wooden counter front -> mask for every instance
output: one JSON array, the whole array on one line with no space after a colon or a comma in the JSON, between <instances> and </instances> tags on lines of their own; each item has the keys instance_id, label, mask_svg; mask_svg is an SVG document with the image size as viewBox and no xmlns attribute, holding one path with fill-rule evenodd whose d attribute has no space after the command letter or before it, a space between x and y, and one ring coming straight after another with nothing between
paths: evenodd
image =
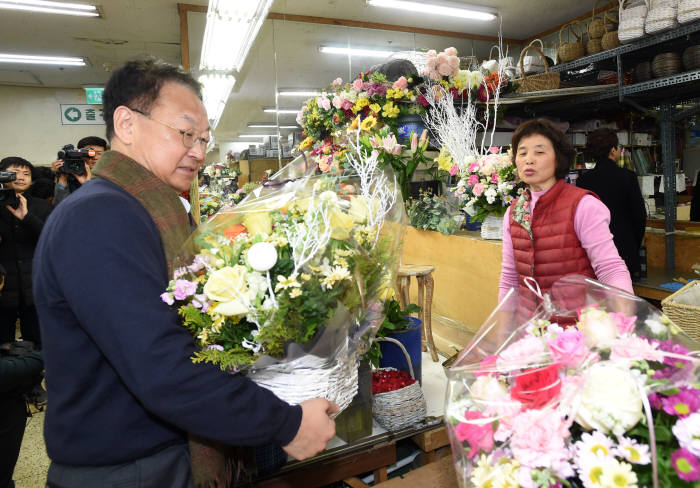
<instances>
[{"instance_id":1,"label":"wooden counter front","mask_svg":"<svg viewBox=\"0 0 700 488\"><path fill-rule=\"evenodd\" d=\"M408 225L403 247L402 264L419 264L436 266L433 275L435 282L432 313L432 326L434 339L438 350L449 357L455 352L455 347L461 349L471 338L497 305L502 253L502 242L495 240L483 240L478 232L461 231L453 235L446 235L436 232L419 230ZM417 285L412 280L411 298L414 304L417 300Z\"/></svg>"}]
</instances>

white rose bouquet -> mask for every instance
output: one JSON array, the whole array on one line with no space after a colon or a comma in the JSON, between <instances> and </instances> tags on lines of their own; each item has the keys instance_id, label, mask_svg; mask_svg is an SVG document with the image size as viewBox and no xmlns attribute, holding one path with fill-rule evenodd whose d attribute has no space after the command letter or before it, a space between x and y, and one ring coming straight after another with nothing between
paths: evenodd
<instances>
[{"instance_id":1,"label":"white rose bouquet","mask_svg":"<svg viewBox=\"0 0 700 488\"><path fill-rule=\"evenodd\" d=\"M697 345L654 308L641 299L578 276L563 278L553 286L551 296L545 299L546 309L520 326L516 323L513 304L504 300L449 370L446 417L460 487L510 486L528 488L560 488L565 486L595 488L617 487L638 488L695 486L700 479L700 361L697 356ZM565 327L571 313L575 314L575 326Z\"/></svg>"},{"instance_id":2,"label":"white rose bouquet","mask_svg":"<svg viewBox=\"0 0 700 488\"><path fill-rule=\"evenodd\" d=\"M271 379L266 375L265 385L273 389L281 371L303 370L307 380L316 384L333 381L315 376L314 371L322 375L337 364L355 360L359 349L365 347L381 321L380 298L393 288L405 215L400 193L392 174L377 170L375 157L358 152L353 159L355 172L341 175L299 176L294 169L300 167L298 160L282 172L284 179L273 178L234 208L222 210L198 228L185 246L180 265L161 298L177 310L182 322L200 347L192 361L214 363L227 372L246 370L255 381L270 368L278 367ZM338 398L332 392L308 390L306 381L297 379L286 385L294 394L276 391L283 399L294 402L315 396L325 396L342 406L352 398ZM337 380L356 389L356 361L355 371Z\"/></svg>"}]
</instances>

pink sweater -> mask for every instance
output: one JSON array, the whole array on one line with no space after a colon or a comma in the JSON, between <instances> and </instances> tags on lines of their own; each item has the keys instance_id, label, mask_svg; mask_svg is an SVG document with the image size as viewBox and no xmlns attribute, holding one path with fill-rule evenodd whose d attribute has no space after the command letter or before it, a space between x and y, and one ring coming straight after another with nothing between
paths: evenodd
<instances>
[{"instance_id":1,"label":"pink sweater","mask_svg":"<svg viewBox=\"0 0 700 488\"><path fill-rule=\"evenodd\" d=\"M575 213L574 222L575 232L587 254L598 281L634 294L630 275L614 244L612 235L609 230L610 218L610 211L601 201L590 195L586 195L580 200ZM510 218L511 206L506 211L503 222L503 236L502 269L499 286L499 303L510 288L518 289L518 274L515 267L513 248L510 230ZM531 211L533 211L539 198L548 190L532 193Z\"/></svg>"}]
</instances>

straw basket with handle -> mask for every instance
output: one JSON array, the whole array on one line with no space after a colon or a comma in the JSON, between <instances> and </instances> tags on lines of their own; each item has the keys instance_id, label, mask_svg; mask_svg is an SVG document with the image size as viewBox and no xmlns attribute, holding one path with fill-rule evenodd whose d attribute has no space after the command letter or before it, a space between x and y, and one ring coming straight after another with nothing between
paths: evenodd
<instances>
[{"instance_id":1,"label":"straw basket with handle","mask_svg":"<svg viewBox=\"0 0 700 488\"><path fill-rule=\"evenodd\" d=\"M596 8L600 0L595 0L593 8L592 13L591 21L588 26L588 32L589 40L598 39L602 38L606 31L605 27L604 18L595 18L595 12Z\"/></svg>"},{"instance_id":2,"label":"straw basket with handle","mask_svg":"<svg viewBox=\"0 0 700 488\"><path fill-rule=\"evenodd\" d=\"M427 405L419 382L416 381L410 385L389 392L374 394L372 398L372 410L374 419L384 428L390 431L394 431L414 424L423 421L427 414ZM379 341L388 341L396 344L402 351L406 358L411 378L415 378L410 356L402 344L396 339L386 337L375 339ZM395 370L395 368L383 368L377 371Z\"/></svg>"},{"instance_id":3,"label":"straw basket with handle","mask_svg":"<svg viewBox=\"0 0 700 488\"><path fill-rule=\"evenodd\" d=\"M614 10L607 10L603 18L605 27L607 31L603 36L601 40L601 45L603 50L607 50L612 49L619 46L620 44L618 37L618 32L615 28L615 24L619 22L615 17Z\"/></svg>"},{"instance_id":4,"label":"straw basket with handle","mask_svg":"<svg viewBox=\"0 0 700 488\"><path fill-rule=\"evenodd\" d=\"M700 0L679 0L678 6L677 19L679 23L683 24L691 22L700 19Z\"/></svg>"},{"instance_id":5,"label":"straw basket with handle","mask_svg":"<svg viewBox=\"0 0 700 488\"><path fill-rule=\"evenodd\" d=\"M689 336L695 340L700 342L700 280L696 280L689 283L674 293L662 300L662 309L665 315L670 319Z\"/></svg>"},{"instance_id":6,"label":"straw basket with handle","mask_svg":"<svg viewBox=\"0 0 700 488\"><path fill-rule=\"evenodd\" d=\"M529 74L536 74L544 72L545 70L546 59L541 57L537 55L532 56L528 54L521 62L519 66L521 70L521 76L522 73ZM537 42L540 46L540 50L544 50L544 46L543 42L539 39L533 39L529 45L531 45Z\"/></svg>"},{"instance_id":7,"label":"straw basket with handle","mask_svg":"<svg viewBox=\"0 0 700 488\"><path fill-rule=\"evenodd\" d=\"M519 63L523 77L514 81L518 84L516 89L516 93L526 93L536 91L558 89L560 86L560 72L549 72L548 64L543 53L538 47L531 44L524 49L521 53ZM534 49L542 59L545 69L544 73L532 75L526 75L523 66L523 60L526 52L531 49Z\"/></svg>"},{"instance_id":8,"label":"straw basket with handle","mask_svg":"<svg viewBox=\"0 0 700 488\"><path fill-rule=\"evenodd\" d=\"M648 0L620 0L619 13L619 17L618 38L621 43L627 43L645 36L644 27L648 9Z\"/></svg>"},{"instance_id":9,"label":"straw basket with handle","mask_svg":"<svg viewBox=\"0 0 700 488\"><path fill-rule=\"evenodd\" d=\"M585 46L582 41L582 31L576 22L572 22L563 26L562 26L559 32L559 36L560 46L557 53L559 61L563 63L575 60L585 55ZM562 39L562 33L567 27L574 36L576 40L573 42L564 43Z\"/></svg>"}]
</instances>

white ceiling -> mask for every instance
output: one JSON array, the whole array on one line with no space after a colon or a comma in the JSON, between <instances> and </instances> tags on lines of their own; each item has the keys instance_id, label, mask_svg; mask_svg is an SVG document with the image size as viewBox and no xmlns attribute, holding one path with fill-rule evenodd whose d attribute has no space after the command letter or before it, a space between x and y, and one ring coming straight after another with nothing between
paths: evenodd
<instances>
[{"instance_id":1,"label":"white ceiling","mask_svg":"<svg viewBox=\"0 0 700 488\"><path fill-rule=\"evenodd\" d=\"M85 67L42 67L27 65L3 65L0 69L0 84L58 87L100 86L106 83L112 69L130 58L146 55L156 56L172 63L180 64L180 23L176 0L102 0L99 4L105 18L95 19L0 10L0 52L85 57L89 64ZM275 86L282 88L325 87L337 76L347 79L379 62L375 59L352 59L319 53L317 47L322 41L367 46L391 46L409 50L438 49L454 46L462 53L485 57L492 42L382 30L267 19L253 46L217 130L218 141L237 139L240 133L261 131L245 128L248 122L275 122L275 114L263 114L261 106L275 106ZM366 6L365 0L275 0L271 10L276 13L336 18L492 36L498 35L498 21L484 23L441 17L434 17ZM498 8L502 18L502 31L505 38L523 39L591 10L591 2L578 2L570 0L476 0L471 2ZM197 69L206 14L190 12L188 16L191 68ZM279 97L279 107L299 107L304 99ZM294 115L280 117L281 125L293 125ZM188 0L189 4L207 6L207 0Z\"/></svg>"}]
</instances>

